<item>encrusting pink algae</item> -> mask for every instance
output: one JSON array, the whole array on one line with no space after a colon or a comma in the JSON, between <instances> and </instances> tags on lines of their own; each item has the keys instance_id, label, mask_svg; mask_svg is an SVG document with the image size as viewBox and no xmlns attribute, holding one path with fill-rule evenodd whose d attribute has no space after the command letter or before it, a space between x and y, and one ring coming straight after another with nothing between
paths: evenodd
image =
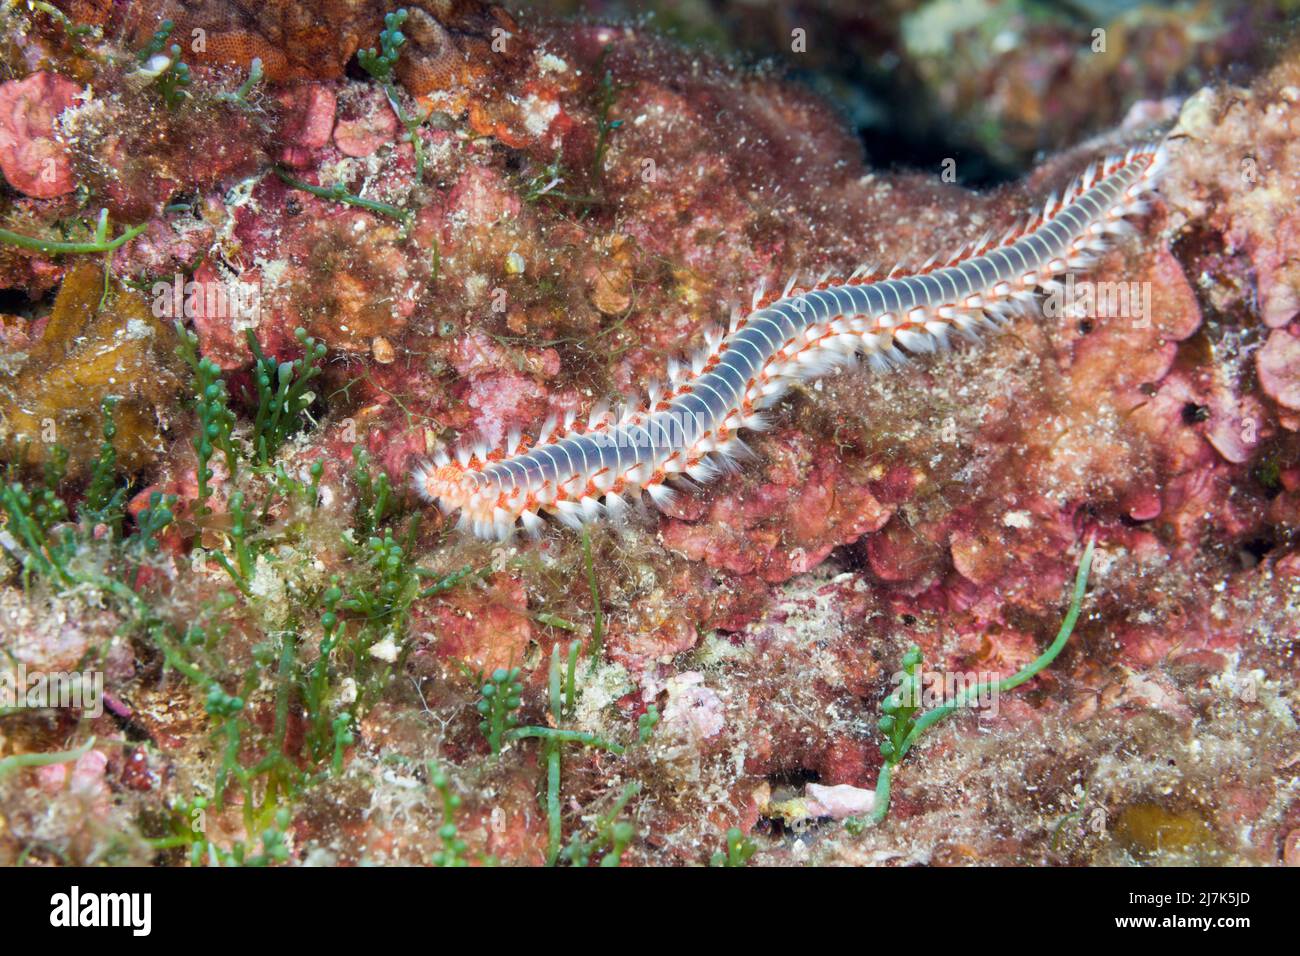
<instances>
[{"instance_id":1,"label":"encrusting pink algae","mask_svg":"<svg viewBox=\"0 0 1300 956\"><path fill-rule=\"evenodd\" d=\"M945 19L945 3L827 4L809 20L804 60L776 14L721 2L709 30L683 11L676 40L610 9L573 21L562 3L520 12L477 2L266 4L251 13L225 0L10 6L0 36L0 450L4 463L0 635L11 676L81 672L103 679L97 707L0 699L0 862L702 864L721 858L770 864L1280 864L1300 861L1294 642L1300 611L1300 56L1282 44L1273 5L1202 4L1195 30L1139 3L1096 54L1087 17L1000 0L985 23ZM882 759L878 716L913 645L933 683L1003 680L1035 661L1059 631L1086 540L1096 546L1080 616L1060 656L1023 686L934 727L895 769L888 818L868 826ZM925 106L891 110L885 56ZM658 415L670 417L681 441L626 441ZM742 49L780 58L747 65Z\"/></svg>"}]
</instances>

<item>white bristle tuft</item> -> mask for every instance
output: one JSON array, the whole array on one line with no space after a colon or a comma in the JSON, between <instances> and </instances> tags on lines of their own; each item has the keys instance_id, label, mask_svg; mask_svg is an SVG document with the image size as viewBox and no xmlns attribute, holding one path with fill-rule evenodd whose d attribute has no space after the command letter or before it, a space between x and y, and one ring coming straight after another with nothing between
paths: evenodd
<instances>
[{"instance_id":1,"label":"white bristle tuft","mask_svg":"<svg viewBox=\"0 0 1300 956\"><path fill-rule=\"evenodd\" d=\"M677 492L663 483L645 484L644 489L654 505L662 510L671 507L677 496Z\"/></svg>"},{"instance_id":2,"label":"white bristle tuft","mask_svg":"<svg viewBox=\"0 0 1300 956\"><path fill-rule=\"evenodd\" d=\"M574 530L582 531L583 523L583 516L582 509L575 503L569 500L555 502L553 508L554 513L561 522Z\"/></svg>"},{"instance_id":3,"label":"white bristle tuft","mask_svg":"<svg viewBox=\"0 0 1300 956\"><path fill-rule=\"evenodd\" d=\"M582 516L585 523L593 522L602 516L604 509L600 502L594 498L589 496L585 496L578 502L582 512Z\"/></svg>"},{"instance_id":4,"label":"white bristle tuft","mask_svg":"<svg viewBox=\"0 0 1300 956\"><path fill-rule=\"evenodd\" d=\"M701 483L707 483L713 481L719 474L719 469L714 463L706 459L702 459L686 468L685 473L691 478Z\"/></svg>"},{"instance_id":5,"label":"white bristle tuft","mask_svg":"<svg viewBox=\"0 0 1300 956\"><path fill-rule=\"evenodd\" d=\"M535 539L540 537L544 528L544 522L536 513L530 510L526 510L520 513L520 519L525 533L530 537Z\"/></svg>"},{"instance_id":6,"label":"white bristle tuft","mask_svg":"<svg viewBox=\"0 0 1300 956\"><path fill-rule=\"evenodd\" d=\"M619 493L610 493L606 495L604 502L605 511L609 519L616 523L622 522L626 516L628 508L627 502Z\"/></svg>"}]
</instances>

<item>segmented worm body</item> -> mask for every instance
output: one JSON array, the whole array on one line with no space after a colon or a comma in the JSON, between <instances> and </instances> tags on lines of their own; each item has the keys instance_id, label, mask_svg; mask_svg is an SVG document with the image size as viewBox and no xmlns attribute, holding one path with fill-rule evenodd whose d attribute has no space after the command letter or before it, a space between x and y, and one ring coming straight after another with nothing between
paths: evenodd
<instances>
[{"instance_id":1,"label":"segmented worm body","mask_svg":"<svg viewBox=\"0 0 1300 956\"><path fill-rule=\"evenodd\" d=\"M520 526L533 535L543 529L542 511L575 528L606 514L617 516L642 490L659 506L671 501L673 479L711 480L748 452L737 433L766 427L763 410L779 400L794 382L811 378L863 357L877 370L902 365L908 354L928 353L947 347L953 334L972 340L982 328L994 327L1069 270L1088 268L1114 235L1130 230L1125 217L1142 214L1164 164L1164 148L1153 143L1094 164L1061 196L1051 197L1041 211L997 240L987 236L942 262L932 262L906 275L898 268L883 276L862 267L847 278L800 287L793 278L780 295L755 294L750 314L734 313L730 333L709 333L706 346L686 367L670 363L668 384L649 388L647 398L614 412L601 405L584 422L548 420L535 442L511 435L503 448L462 447L454 458L443 454L415 471L416 490L449 513L460 512L460 526L484 538L509 538Z\"/></svg>"}]
</instances>

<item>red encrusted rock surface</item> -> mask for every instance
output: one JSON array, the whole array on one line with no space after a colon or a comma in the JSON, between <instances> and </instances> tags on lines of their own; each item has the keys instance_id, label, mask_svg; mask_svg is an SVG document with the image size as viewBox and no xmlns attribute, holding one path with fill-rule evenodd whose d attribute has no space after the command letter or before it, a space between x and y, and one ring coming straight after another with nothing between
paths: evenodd
<instances>
[{"instance_id":1,"label":"red encrusted rock surface","mask_svg":"<svg viewBox=\"0 0 1300 956\"><path fill-rule=\"evenodd\" d=\"M874 497L865 474L853 480L839 460L825 456L808 436L789 430L764 442L767 455L752 471L752 479L743 490L716 498L706 510L694 502L669 508L677 520L665 521L662 531L663 544L693 560L702 560L715 569L739 575L756 574L763 582L778 583L819 566L837 545L853 543L867 533L880 530L893 512Z\"/></svg>"},{"instance_id":2,"label":"red encrusted rock surface","mask_svg":"<svg viewBox=\"0 0 1300 956\"><path fill-rule=\"evenodd\" d=\"M1162 197L1133 237L1106 254L1091 277L1124 286L1124 308L1076 317L1022 317L1003 335L882 377L852 370L795 390L735 475L591 535L591 570L579 537L558 529L538 541L491 546L462 539L430 508L414 547L433 573L485 569L458 589L415 602L400 672L359 728L349 773L373 776L373 794L348 778L295 822L296 849L350 860L416 860L432 846L381 763L387 752L442 759L465 795L470 844L512 862L537 862L545 843L530 749L486 765L472 689L480 672L523 666L527 719L545 722L545 666L556 643L593 637L592 580L604 608L601 659L579 667L579 727L627 739L651 702L665 715L659 733L618 764L606 753L566 751L566 807L611 801L629 778L643 782L629 862L702 862L731 824L764 835L762 860L874 862L1279 862L1300 818L1286 781L1294 772L1295 630L1300 600L1300 333L1295 200L1300 184L1300 60L1290 58L1249 87L1216 87L1133 115L1178 115ZM75 163L119 217L149 219L149 231L113 257L117 274L139 279L186 268L202 283L253 283L261 292L254 318L203 308L190 317L202 349L247 393L246 327L278 359L300 354L293 330L303 326L331 349L312 412L324 420L283 452L292 473L323 460L328 520L347 522L350 448L360 443L404 495L413 463L467 435L492 441L649 384L761 282L867 262L920 261L1015 219L1099 155L1143 133L1124 129L1052 158L1020 185L980 195L922 174L872 172L831 108L768 72L739 70L682 50L636 26L512 24L510 56L473 63L483 82L455 84L451 50L480 47L500 18L479 6L415 40L407 81L436 117L418 131L425 170L374 85L344 77L343 63L379 29L371 10L281 55L254 110L206 99L167 115L139 89L103 90L61 122ZM1085 536L1099 542L1090 592L1078 631L1053 668L982 715L961 715L931 734L899 771L891 823L854 839L832 824L792 833L775 810L809 782L871 788L880 762L873 722L903 652L915 642L932 669L1006 676L1033 659L1057 631ZM225 61L279 48L296 20L276 4L221 42ZM48 256L5 250L0 284L40 295L62 267ZM193 497L194 453L178 431L171 459L140 483ZM5 201L6 228L49 227L67 209ZM318 582L341 562L339 536L321 535L303 578ZM186 741L194 728L157 701L145 719L161 739ZM315 196L268 172L273 160L313 187L341 186L372 209ZM164 5L188 16L225 14L216 3ZM27 327L4 322L6 350L21 349ZM196 67L196 87L243 78ZM283 596L295 587L264 575L257 587ZM145 117L193 137L153 136ZM1074 825L1098 810L1106 827ZM1194 833L1172 847L1160 833Z\"/></svg>"},{"instance_id":3,"label":"red encrusted rock surface","mask_svg":"<svg viewBox=\"0 0 1300 956\"><path fill-rule=\"evenodd\" d=\"M9 184L29 197L47 199L67 194L75 189L70 162L56 135L55 123L62 112L75 104L81 91L76 84L56 74L40 71L22 80L12 80L0 85L0 168Z\"/></svg>"}]
</instances>

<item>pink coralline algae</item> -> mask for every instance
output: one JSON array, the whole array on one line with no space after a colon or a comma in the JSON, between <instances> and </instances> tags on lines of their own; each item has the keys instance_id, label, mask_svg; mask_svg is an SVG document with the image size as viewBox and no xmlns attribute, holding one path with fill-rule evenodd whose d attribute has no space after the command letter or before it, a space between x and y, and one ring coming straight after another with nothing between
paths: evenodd
<instances>
[{"instance_id":1,"label":"pink coralline algae","mask_svg":"<svg viewBox=\"0 0 1300 956\"><path fill-rule=\"evenodd\" d=\"M416 630L436 639L429 649L416 649L416 667L425 654L431 653L447 661L458 661L485 674L499 667L508 667L521 661L533 636L533 627L527 611L527 598L521 582L502 574L493 577L483 592L454 596L430 612L417 617Z\"/></svg>"},{"instance_id":2,"label":"pink coralline algae","mask_svg":"<svg viewBox=\"0 0 1300 956\"><path fill-rule=\"evenodd\" d=\"M708 505L690 500L671 507L662 533L665 545L695 560L703 560L715 568L742 575L755 574L762 580L775 584L820 565L836 546L856 541L868 532L879 531L894 511L874 498L868 476L847 474L841 461L819 455L811 439L795 430L784 430L767 442L765 458L756 477L743 483L743 489L729 490Z\"/></svg>"},{"instance_id":3,"label":"pink coralline algae","mask_svg":"<svg viewBox=\"0 0 1300 956\"><path fill-rule=\"evenodd\" d=\"M60 113L77 103L82 91L78 85L56 74L42 71L31 74L23 80L12 80L0 85L0 169L9 183L27 196L42 199L54 198L72 192L76 185L68 155L57 137L55 125Z\"/></svg>"},{"instance_id":4,"label":"pink coralline algae","mask_svg":"<svg viewBox=\"0 0 1300 956\"><path fill-rule=\"evenodd\" d=\"M1289 412L1300 412L1300 333L1289 329L1276 329L1271 332L1257 359L1257 368L1262 391ZM1298 419L1293 415L1286 415L1287 426L1295 431Z\"/></svg>"},{"instance_id":5,"label":"pink coralline algae","mask_svg":"<svg viewBox=\"0 0 1300 956\"><path fill-rule=\"evenodd\" d=\"M335 145L343 155L356 158L370 156L381 147L395 140L398 127L397 117L381 91L370 89L340 104L339 115L332 134Z\"/></svg>"},{"instance_id":6,"label":"pink coralline algae","mask_svg":"<svg viewBox=\"0 0 1300 956\"><path fill-rule=\"evenodd\" d=\"M280 104L285 114L280 134L284 144L280 160L290 166L305 167L313 165L313 151L329 143L335 127L336 95L332 89L318 84L305 84L294 88L281 95Z\"/></svg>"},{"instance_id":7,"label":"pink coralline algae","mask_svg":"<svg viewBox=\"0 0 1300 956\"><path fill-rule=\"evenodd\" d=\"M36 772L39 784L47 793L54 794L65 789L88 803L94 816L105 817L112 800L112 794L104 775L109 760L100 750L93 750L78 758L71 768L65 765L55 765L41 768Z\"/></svg>"}]
</instances>

